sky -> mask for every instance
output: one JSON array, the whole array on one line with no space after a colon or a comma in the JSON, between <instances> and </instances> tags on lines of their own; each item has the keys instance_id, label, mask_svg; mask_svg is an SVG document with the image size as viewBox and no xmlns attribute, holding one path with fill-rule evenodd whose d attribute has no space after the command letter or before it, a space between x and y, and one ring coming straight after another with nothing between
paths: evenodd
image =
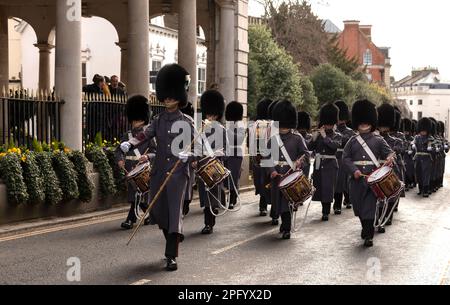
<instances>
[{"instance_id":1,"label":"sky","mask_svg":"<svg viewBox=\"0 0 450 305\"><path fill-rule=\"evenodd\" d=\"M450 36L448 31L450 27L450 1L445 0L315 0L310 0L314 13L322 19L329 19L342 30L344 20L359 20L363 24L372 24L372 40L378 47L390 47L390 54L392 67L391 74L398 80L410 74L413 68L417 68L430 66L439 68L442 79L450 80ZM261 0L249 0L249 15L258 16L264 13L264 7L257 2L264 2Z\"/></svg>"}]
</instances>

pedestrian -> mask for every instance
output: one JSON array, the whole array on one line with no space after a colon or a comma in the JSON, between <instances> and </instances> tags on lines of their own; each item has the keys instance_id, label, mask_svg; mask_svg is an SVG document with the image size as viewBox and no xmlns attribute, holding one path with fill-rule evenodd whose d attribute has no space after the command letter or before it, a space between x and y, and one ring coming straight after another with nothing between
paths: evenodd
<instances>
[{"instance_id":1,"label":"pedestrian","mask_svg":"<svg viewBox=\"0 0 450 305\"><path fill-rule=\"evenodd\" d=\"M342 136L333 130L338 120L339 114L339 108L331 103L327 103L320 109L319 120L319 131L313 132L313 137L310 143L309 148L315 155L313 175L313 183L316 190L313 197L312 201L320 201L322 205L322 221L328 221L332 203L334 199L335 189L338 170L338 162L336 156L337 151L341 146L342 140Z\"/></svg>"},{"instance_id":2,"label":"pedestrian","mask_svg":"<svg viewBox=\"0 0 450 305\"><path fill-rule=\"evenodd\" d=\"M171 64L163 67L159 72L156 79L156 93L158 100L166 106L165 111L155 117L151 124L138 136L121 144L121 149L126 153L132 148L149 139L156 138L157 146L154 165L151 172L150 187L150 200L154 199L157 193L162 191L150 212L150 220L152 224L157 224L164 234L166 241L165 255L166 259L166 270L171 271L177 270L178 244L184 240L182 211L186 187L189 180L189 164L194 158L185 151L191 143L182 143L184 149L177 150L172 145L174 140L184 136L183 131L189 130L191 139L194 135L193 122L191 118L181 113L180 109L187 105L187 91L189 87L189 74L184 68L177 64ZM174 170L164 189L160 189L167 178L167 174ZM178 159L182 161L180 165Z\"/></svg>"},{"instance_id":3,"label":"pedestrian","mask_svg":"<svg viewBox=\"0 0 450 305\"><path fill-rule=\"evenodd\" d=\"M92 81L94 83L84 86L83 88L83 92L87 93L90 98L93 98L94 94L103 95L103 88L105 84L105 80L104 77L98 74L95 74Z\"/></svg>"},{"instance_id":4,"label":"pedestrian","mask_svg":"<svg viewBox=\"0 0 450 305\"><path fill-rule=\"evenodd\" d=\"M117 75L113 75L112 77L111 75L110 81L109 90L112 96L123 96L125 95L125 91L119 86L120 80L119 82L119 78Z\"/></svg>"},{"instance_id":5,"label":"pedestrian","mask_svg":"<svg viewBox=\"0 0 450 305\"><path fill-rule=\"evenodd\" d=\"M374 133L377 125L377 111L375 105L371 102L367 100L359 100L353 105L352 112L352 122L359 134L351 138L347 143L344 149L343 160L343 165L351 176L349 183L349 190L350 202L352 203L355 216L359 217L362 228L361 237L364 241L364 247L373 247L374 226L377 203L377 198L368 185L364 178L372 173L377 167L377 160L385 160L392 161L395 156L394 153L384 139ZM368 151L372 154L375 160L370 157Z\"/></svg>"}]
</instances>

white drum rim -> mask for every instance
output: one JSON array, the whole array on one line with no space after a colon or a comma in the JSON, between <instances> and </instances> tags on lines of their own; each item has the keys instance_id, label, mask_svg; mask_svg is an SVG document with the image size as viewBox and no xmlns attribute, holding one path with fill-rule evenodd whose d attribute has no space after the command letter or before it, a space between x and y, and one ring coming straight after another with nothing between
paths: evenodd
<instances>
[{"instance_id":1,"label":"white drum rim","mask_svg":"<svg viewBox=\"0 0 450 305\"><path fill-rule=\"evenodd\" d=\"M302 171L295 171L281 180L279 184L279 187L284 187L288 185L297 179L297 178L302 176L303 175Z\"/></svg>"},{"instance_id":2,"label":"white drum rim","mask_svg":"<svg viewBox=\"0 0 450 305\"><path fill-rule=\"evenodd\" d=\"M392 168L388 167L389 166L386 166L382 167L373 172L367 179L368 183L373 183L380 180L382 178L392 171Z\"/></svg>"}]
</instances>

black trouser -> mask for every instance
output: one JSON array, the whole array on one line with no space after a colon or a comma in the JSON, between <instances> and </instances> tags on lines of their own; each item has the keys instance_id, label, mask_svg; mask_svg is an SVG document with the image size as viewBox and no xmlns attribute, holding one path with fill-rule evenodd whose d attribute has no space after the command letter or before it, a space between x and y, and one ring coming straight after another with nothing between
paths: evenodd
<instances>
[{"instance_id":1,"label":"black trouser","mask_svg":"<svg viewBox=\"0 0 450 305\"><path fill-rule=\"evenodd\" d=\"M130 221L133 223L136 223L137 219L135 213L135 202L130 202L130 209L128 213L127 219L125 220Z\"/></svg>"},{"instance_id":2,"label":"black trouser","mask_svg":"<svg viewBox=\"0 0 450 305\"><path fill-rule=\"evenodd\" d=\"M235 189L233 188L231 188L230 191L230 206L232 206L236 205L237 201L238 194L237 193Z\"/></svg>"},{"instance_id":3,"label":"black trouser","mask_svg":"<svg viewBox=\"0 0 450 305\"><path fill-rule=\"evenodd\" d=\"M341 210L342 208L343 193L335 193L334 196L334 200L333 209L336 210Z\"/></svg>"},{"instance_id":4,"label":"black trouser","mask_svg":"<svg viewBox=\"0 0 450 305\"><path fill-rule=\"evenodd\" d=\"M364 239L373 239L375 230L373 225L374 223L374 219L365 220L360 218L360 220L362 227L362 232L361 237Z\"/></svg>"},{"instance_id":5,"label":"black trouser","mask_svg":"<svg viewBox=\"0 0 450 305\"><path fill-rule=\"evenodd\" d=\"M281 214L281 220L282 222L280 227L280 231L283 232L290 232L291 230L291 223L292 221L291 212L286 212Z\"/></svg>"},{"instance_id":6,"label":"black trouser","mask_svg":"<svg viewBox=\"0 0 450 305\"><path fill-rule=\"evenodd\" d=\"M268 205L266 201L265 200L264 196L261 195L260 197L259 204L259 210L262 211L267 211L267 207Z\"/></svg>"},{"instance_id":7,"label":"black trouser","mask_svg":"<svg viewBox=\"0 0 450 305\"><path fill-rule=\"evenodd\" d=\"M330 213L331 207L331 203L326 203L322 202L322 214L325 215L329 215Z\"/></svg>"},{"instance_id":8,"label":"black trouser","mask_svg":"<svg viewBox=\"0 0 450 305\"><path fill-rule=\"evenodd\" d=\"M190 207L191 200L185 200L183 204L183 215L186 215L189 211L189 205Z\"/></svg>"},{"instance_id":9,"label":"black trouser","mask_svg":"<svg viewBox=\"0 0 450 305\"><path fill-rule=\"evenodd\" d=\"M165 256L169 258L174 258L178 257L178 252L179 238L179 234L177 233L173 233L169 234L167 230L163 230L163 233L165 237L166 241Z\"/></svg>"},{"instance_id":10,"label":"black trouser","mask_svg":"<svg viewBox=\"0 0 450 305\"><path fill-rule=\"evenodd\" d=\"M216 216L213 216L215 215L211 213L211 209L209 207L205 207L204 210L204 224L207 226L214 227L215 225ZM219 211L214 211L217 212Z\"/></svg>"}]
</instances>

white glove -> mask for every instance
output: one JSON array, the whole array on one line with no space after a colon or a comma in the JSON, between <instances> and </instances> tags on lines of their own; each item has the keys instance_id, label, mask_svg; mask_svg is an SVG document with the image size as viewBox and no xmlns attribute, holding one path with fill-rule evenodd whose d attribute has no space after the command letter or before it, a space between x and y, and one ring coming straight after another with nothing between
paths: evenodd
<instances>
[{"instance_id":1,"label":"white glove","mask_svg":"<svg viewBox=\"0 0 450 305\"><path fill-rule=\"evenodd\" d=\"M428 148L427 146L427 151L430 152L434 149L430 146Z\"/></svg>"},{"instance_id":2,"label":"white glove","mask_svg":"<svg viewBox=\"0 0 450 305\"><path fill-rule=\"evenodd\" d=\"M130 149L131 148L131 144L128 142L123 142L122 144L121 142L120 148L123 152L124 153L128 153L128 152Z\"/></svg>"},{"instance_id":3,"label":"white glove","mask_svg":"<svg viewBox=\"0 0 450 305\"><path fill-rule=\"evenodd\" d=\"M444 149L446 150L450 147L448 145L444 145Z\"/></svg>"},{"instance_id":4,"label":"white glove","mask_svg":"<svg viewBox=\"0 0 450 305\"><path fill-rule=\"evenodd\" d=\"M190 155L189 153L185 152L181 152L178 154L178 158L184 163L186 163L187 162Z\"/></svg>"},{"instance_id":5,"label":"white glove","mask_svg":"<svg viewBox=\"0 0 450 305\"><path fill-rule=\"evenodd\" d=\"M412 144L412 149L415 150L416 150L416 145L414 144Z\"/></svg>"},{"instance_id":6,"label":"white glove","mask_svg":"<svg viewBox=\"0 0 450 305\"><path fill-rule=\"evenodd\" d=\"M408 155L412 155L413 153L412 149L411 151L410 149L408 152Z\"/></svg>"}]
</instances>

